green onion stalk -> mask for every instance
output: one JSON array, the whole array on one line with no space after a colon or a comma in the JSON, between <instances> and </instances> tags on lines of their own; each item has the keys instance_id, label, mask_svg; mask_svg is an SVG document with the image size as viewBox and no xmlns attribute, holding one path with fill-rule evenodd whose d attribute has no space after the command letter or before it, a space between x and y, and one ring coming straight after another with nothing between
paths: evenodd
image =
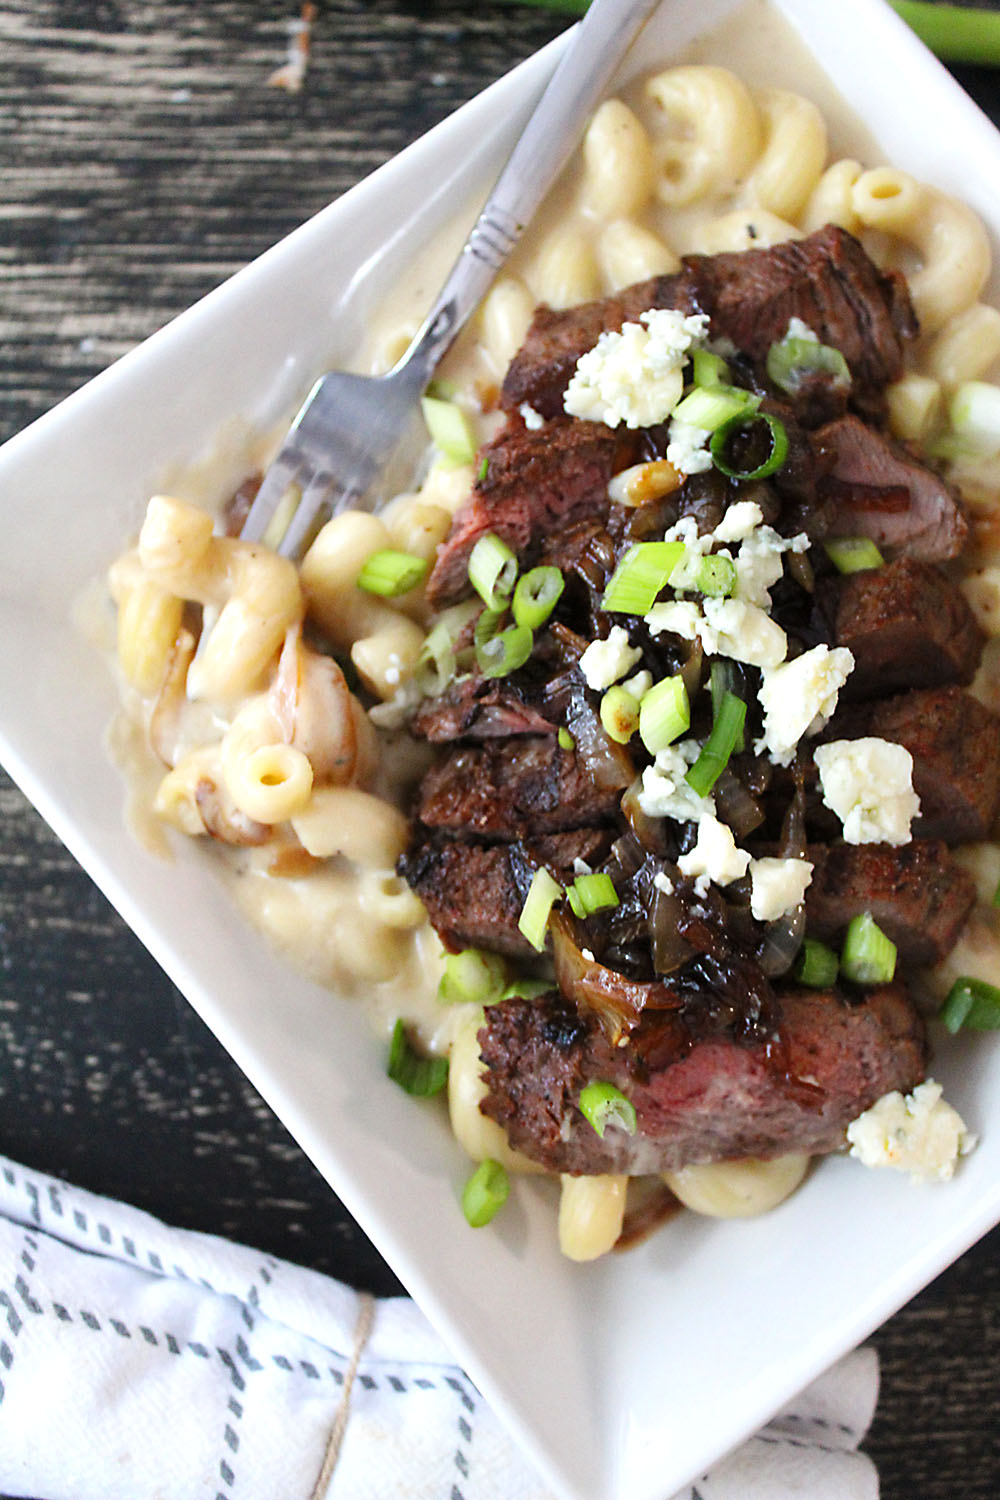
<instances>
[{"instance_id":1,"label":"green onion stalk","mask_svg":"<svg viewBox=\"0 0 1000 1500\"><path fill-rule=\"evenodd\" d=\"M894 9L924 43L944 61L989 66L1000 66L1000 13L967 6L934 3L930 0L889 0ZM587 9L588 0L514 0L518 3L578 17Z\"/></svg>"}]
</instances>

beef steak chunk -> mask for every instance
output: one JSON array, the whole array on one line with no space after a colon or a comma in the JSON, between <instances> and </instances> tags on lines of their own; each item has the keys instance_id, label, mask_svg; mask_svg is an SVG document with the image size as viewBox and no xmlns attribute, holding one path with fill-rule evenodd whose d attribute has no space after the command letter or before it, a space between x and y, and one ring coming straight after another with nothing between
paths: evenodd
<instances>
[{"instance_id":1,"label":"beef steak chunk","mask_svg":"<svg viewBox=\"0 0 1000 1500\"><path fill-rule=\"evenodd\" d=\"M832 642L852 651L856 663L844 690L845 699L887 695L918 686L927 687L953 682L969 684L975 673L985 639L963 594L934 566L904 556L884 566L855 573L838 580L825 580L820 589L821 602L832 621Z\"/></svg>"},{"instance_id":2,"label":"beef steak chunk","mask_svg":"<svg viewBox=\"0 0 1000 1500\"><path fill-rule=\"evenodd\" d=\"M867 536L881 548L933 563L957 557L965 547L970 529L958 494L937 474L920 463L905 448L851 414L819 428L812 438L820 476L817 485L818 502L806 517L805 528L813 541L848 536Z\"/></svg>"},{"instance_id":3,"label":"beef steak chunk","mask_svg":"<svg viewBox=\"0 0 1000 1500\"><path fill-rule=\"evenodd\" d=\"M1000 811L1000 721L974 697L954 685L913 691L876 702L849 704L837 713L820 736L823 740L850 739L873 736L904 745L913 758L913 784L921 803L920 814L913 824L913 836L955 843L987 839Z\"/></svg>"},{"instance_id":4,"label":"beef steak chunk","mask_svg":"<svg viewBox=\"0 0 1000 1500\"><path fill-rule=\"evenodd\" d=\"M954 945L975 901L975 882L954 860L943 842L920 839L901 847L879 844L855 846L839 843L827 849L811 847L807 857L815 864L812 880L806 894L807 929L813 935L827 941L838 941L852 918L867 911L896 946L901 960L908 964L938 964Z\"/></svg>"},{"instance_id":5,"label":"beef steak chunk","mask_svg":"<svg viewBox=\"0 0 1000 1500\"><path fill-rule=\"evenodd\" d=\"M501 404L505 410L515 411L525 402L548 419L562 414L564 392L580 356L595 345L603 332L619 332L624 322L637 320L640 314L649 308L679 306L677 288L680 277L659 276L632 286L611 296L593 301L562 311L556 311L545 305L537 308L524 342L507 371L502 385Z\"/></svg>"},{"instance_id":6,"label":"beef steak chunk","mask_svg":"<svg viewBox=\"0 0 1000 1500\"><path fill-rule=\"evenodd\" d=\"M410 730L416 736L437 744L463 739L484 740L511 736L556 734L558 727L527 701L509 680L488 679L475 672L456 679L438 696L423 700L410 723Z\"/></svg>"},{"instance_id":7,"label":"beef steak chunk","mask_svg":"<svg viewBox=\"0 0 1000 1500\"><path fill-rule=\"evenodd\" d=\"M647 309L659 306L709 314L713 338L728 338L747 355L761 378L770 346L785 335L791 317L800 317L822 340L843 352L852 376L851 402L864 412L880 412L883 387L902 372L902 343L915 335L917 325L902 279L879 271L856 239L844 230L830 224L810 236L764 249L685 258L680 274L654 278L605 299L559 312L540 307L503 384L502 405L512 411L526 401L546 417L561 413L565 390L577 361L605 331L615 331ZM806 407L833 415L844 403L827 391L833 409L811 389Z\"/></svg>"},{"instance_id":8,"label":"beef steak chunk","mask_svg":"<svg viewBox=\"0 0 1000 1500\"><path fill-rule=\"evenodd\" d=\"M828 225L802 240L788 240L767 249L684 258L680 290L692 307L710 314L712 337L727 337L763 371L770 346L785 335L790 319L797 316L817 334L821 342L841 350L852 374L852 401L863 409L880 410L882 388L902 371L902 342L916 335L916 320L901 278L881 273L853 235L835 225Z\"/></svg>"},{"instance_id":9,"label":"beef steak chunk","mask_svg":"<svg viewBox=\"0 0 1000 1500\"><path fill-rule=\"evenodd\" d=\"M458 509L448 536L440 547L427 587L427 597L435 608L456 601L471 592L467 574L469 556L477 540L487 532L495 532L517 553L523 564L530 564L543 542L572 523L589 516L605 517L609 506L607 486L614 473L629 464L636 440L633 433L614 431L598 423L564 420L537 430L527 430L519 420L512 423L479 454L484 468L468 500Z\"/></svg>"},{"instance_id":10,"label":"beef steak chunk","mask_svg":"<svg viewBox=\"0 0 1000 1500\"><path fill-rule=\"evenodd\" d=\"M446 946L453 951L469 946L486 948L513 957L532 958L537 955L517 926L534 870L544 865L562 884L571 880L577 858L591 865L603 863L615 835L611 829L580 829L522 843L483 845L419 830L398 864L398 871L422 899L432 924Z\"/></svg>"},{"instance_id":11,"label":"beef steak chunk","mask_svg":"<svg viewBox=\"0 0 1000 1500\"><path fill-rule=\"evenodd\" d=\"M770 1158L790 1152L826 1153L842 1147L847 1124L889 1090L911 1090L924 1076L925 1046L921 1022L901 984L872 990L861 1003L850 1003L832 992L795 992L782 996L785 1072L776 1067L766 1045L743 1046L722 1035L701 1041L646 1073L635 1066L630 1049L615 1048L557 994L535 1002L511 1000L489 1007L479 1035L488 1091L480 1108L504 1128L512 1145L553 1172L647 1174L694 1164L748 1157ZM601 1139L577 1108L581 1089L596 1078L616 1084L635 1106L638 1130L631 1136L611 1125ZM669 1018L649 1018L652 1026L677 1024Z\"/></svg>"},{"instance_id":12,"label":"beef steak chunk","mask_svg":"<svg viewBox=\"0 0 1000 1500\"><path fill-rule=\"evenodd\" d=\"M428 771L421 785L418 816L425 825L485 839L513 839L599 824L613 817L619 806L621 788L598 786L575 751L562 749L555 739L527 736L517 739L484 741L481 745L454 748Z\"/></svg>"}]
</instances>

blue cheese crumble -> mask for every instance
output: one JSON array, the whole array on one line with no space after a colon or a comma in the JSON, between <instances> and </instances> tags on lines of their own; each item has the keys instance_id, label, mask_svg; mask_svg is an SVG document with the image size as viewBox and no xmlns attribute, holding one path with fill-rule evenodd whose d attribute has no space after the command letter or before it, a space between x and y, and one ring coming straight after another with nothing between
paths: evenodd
<instances>
[{"instance_id":1,"label":"blue cheese crumble","mask_svg":"<svg viewBox=\"0 0 1000 1500\"><path fill-rule=\"evenodd\" d=\"M817 734L832 716L836 708L840 691L854 667L854 655L846 648L831 648L820 644L791 661L765 668L759 697L764 713L764 733L754 746L758 754L767 753L775 764L786 766L793 760L798 743L804 736Z\"/></svg>"},{"instance_id":2,"label":"blue cheese crumble","mask_svg":"<svg viewBox=\"0 0 1000 1500\"><path fill-rule=\"evenodd\" d=\"M887 1167L908 1172L915 1183L947 1180L952 1177L958 1160L976 1148L977 1137L969 1132L957 1111L942 1098L942 1085L929 1078L907 1095L894 1091L886 1094L846 1127L851 1156L867 1167Z\"/></svg>"},{"instance_id":3,"label":"blue cheese crumble","mask_svg":"<svg viewBox=\"0 0 1000 1500\"><path fill-rule=\"evenodd\" d=\"M604 332L593 347L581 356L565 392L564 409L568 415L598 422L614 429L622 423L633 430L665 422L683 395L684 381L683 369L691 350L704 344L709 320L705 314L685 315L673 309L652 309L642 313L638 322L625 322L620 332Z\"/></svg>"},{"instance_id":4,"label":"blue cheese crumble","mask_svg":"<svg viewBox=\"0 0 1000 1500\"><path fill-rule=\"evenodd\" d=\"M899 846L911 842L911 821L919 813L920 801L912 786L912 756L904 746L875 737L836 741L817 747L814 758L819 774L825 805L835 812L842 822L845 842L852 844L883 843Z\"/></svg>"},{"instance_id":5,"label":"blue cheese crumble","mask_svg":"<svg viewBox=\"0 0 1000 1500\"><path fill-rule=\"evenodd\" d=\"M800 858L765 858L751 859L749 868L751 879L751 913L756 920L766 922L778 919L793 911L803 903L806 890L811 882L814 867L812 863Z\"/></svg>"},{"instance_id":6,"label":"blue cheese crumble","mask_svg":"<svg viewBox=\"0 0 1000 1500\"><path fill-rule=\"evenodd\" d=\"M631 645L626 631L622 626L613 625L606 639L598 639L591 643L581 655L579 664L588 686L594 691L603 691L628 673L642 658L642 650Z\"/></svg>"}]
</instances>

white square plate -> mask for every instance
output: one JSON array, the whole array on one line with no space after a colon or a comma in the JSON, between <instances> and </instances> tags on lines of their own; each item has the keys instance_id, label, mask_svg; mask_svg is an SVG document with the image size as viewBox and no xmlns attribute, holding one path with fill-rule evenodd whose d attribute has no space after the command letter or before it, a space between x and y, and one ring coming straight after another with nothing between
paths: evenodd
<instances>
[{"instance_id":1,"label":"white square plate","mask_svg":"<svg viewBox=\"0 0 1000 1500\"><path fill-rule=\"evenodd\" d=\"M102 746L116 695L105 665L75 628L68 605L136 530L148 493L167 467L210 451L217 433L236 418L264 425L289 408L319 369L351 358L366 313L418 243L483 190L502 160L561 47L559 42L506 78L6 446L0 454L0 748L4 763L260 1090L380 1248L556 1489L575 1500L662 1500L750 1432L816 1374L863 1337L1000 1218L1000 1038L982 1036L948 1045L933 1070L982 1143L951 1184L922 1190L840 1159L824 1163L794 1198L765 1218L740 1224L683 1216L631 1254L579 1268L560 1258L555 1242L553 1194L542 1184L522 1184L493 1228L473 1235L463 1225L455 1193L467 1170L438 1110L411 1102L389 1081L363 1014L294 975L244 923L203 850L185 847L172 865L150 857L123 830L123 787ZM962 195L1000 234L1000 140L986 120L880 0L777 0L888 159ZM671 56L732 9L731 0L672 0L655 16L624 70L629 76ZM790 61L772 56L773 81L795 84Z\"/></svg>"}]
</instances>

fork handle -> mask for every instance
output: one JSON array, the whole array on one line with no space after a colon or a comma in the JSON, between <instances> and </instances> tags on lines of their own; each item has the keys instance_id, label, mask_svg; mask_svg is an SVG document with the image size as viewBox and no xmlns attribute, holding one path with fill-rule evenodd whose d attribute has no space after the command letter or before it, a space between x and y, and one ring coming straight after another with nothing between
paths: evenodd
<instances>
[{"instance_id":1,"label":"fork handle","mask_svg":"<svg viewBox=\"0 0 1000 1500\"><path fill-rule=\"evenodd\" d=\"M660 0L592 0L470 233L434 305L394 373L405 370L422 389L502 267L552 183L573 152L584 121L601 96L617 65Z\"/></svg>"}]
</instances>

